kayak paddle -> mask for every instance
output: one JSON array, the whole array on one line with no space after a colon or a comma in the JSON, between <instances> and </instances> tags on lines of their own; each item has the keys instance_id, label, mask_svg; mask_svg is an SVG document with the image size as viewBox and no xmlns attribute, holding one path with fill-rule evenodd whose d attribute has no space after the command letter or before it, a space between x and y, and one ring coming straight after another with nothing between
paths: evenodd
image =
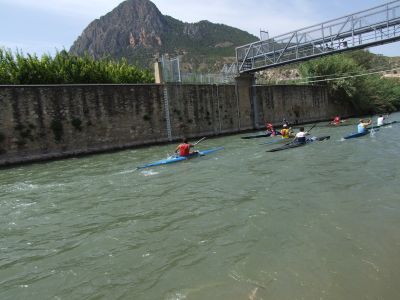
<instances>
[{"instance_id":1,"label":"kayak paddle","mask_svg":"<svg viewBox=\"0 0 400 300\"><path fill-rule=\"evenodd\" d=\"M307 132L310 132L318 123L318 122L314 124Z\"/></svg>"},{"instance_id":2,"label":"kayak paddle","mask_svg":"<svg viewBox=\"0 0 400 300\"><path fill-rule=\"evenodd\" d=\"M194 146L198 144L205 139L207 138L205 137L202 138L193 144Z\"/></svg>"}]
</instances>

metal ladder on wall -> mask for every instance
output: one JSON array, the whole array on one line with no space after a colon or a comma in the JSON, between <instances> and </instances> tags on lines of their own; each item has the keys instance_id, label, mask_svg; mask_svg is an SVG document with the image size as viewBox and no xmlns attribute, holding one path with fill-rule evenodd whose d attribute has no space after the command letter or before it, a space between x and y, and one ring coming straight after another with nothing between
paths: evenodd
<instances>
[{"instance_id":1,"label":"metal ladder on wall","mask_svg":"<svg viewBox=\"0 0 400 300\"><path fill-rule=\"evenodd\" d=\"M164 84L163 91L163 98L165 114L166 123L166 127L168 139L170 141L172 141L172 133L170 115L169 110L169 106L168 91L166 86Z\"/></svg>"}]
</instances>

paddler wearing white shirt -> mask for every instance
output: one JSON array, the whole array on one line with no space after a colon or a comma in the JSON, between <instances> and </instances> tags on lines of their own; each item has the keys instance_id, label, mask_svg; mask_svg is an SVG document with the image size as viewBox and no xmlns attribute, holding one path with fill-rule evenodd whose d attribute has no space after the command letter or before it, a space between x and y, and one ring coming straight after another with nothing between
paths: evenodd
<instances>
[{"instance_id":1,"label":"paddler wearing white shirt","mask_svg":"<svg viewBox=\"0 0 400 300\"><path fill-rule=\"evenodd\" d=\"M309 133L304 131L304 127L300 127L300 131L296 134L293 142L296 143L305 143L306 141L306 135L309 135L307 134Z\"/></svg>"},{"instance_id":2,"label":"paddler wearing white shirt","mask_svg":"<svg viewBox=\"0 0 400 300\"><path fill-rule=\"evenodd\" d=\"M377 119L377 126L381 126L384 125L384 121L385 117L384 119L383 115L379 115L379 117Z\"/></svg>"}]
</instances>

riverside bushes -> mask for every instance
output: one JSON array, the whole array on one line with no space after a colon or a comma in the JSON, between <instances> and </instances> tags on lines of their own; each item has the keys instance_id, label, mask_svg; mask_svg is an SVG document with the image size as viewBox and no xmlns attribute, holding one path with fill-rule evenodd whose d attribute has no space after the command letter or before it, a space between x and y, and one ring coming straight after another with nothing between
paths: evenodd
<instances>
[{"instance_id":1,"label":"riverside bushes","mask_svg":"<svg viewBox=\"0 0 400 300\"><path fill-rule=\"evenodd\" d=\"M355 51L346 54L332 55L309 61L300 65L299 71L303 78L306 78L310 84L326 85L332 98L340 102L344 102L351 103L355 109L361 113L372 112L380 113L400 110L400 80L395 78L386 78L382 76L383 70L387 70L393 68L389 62L389 58L373 54L366 51Z\"/></svg>"},{"instance_id":2,"label":"riverside bushes","mask_svg":"<svg viewBox=\"0 0 400 300\"><path fill-rule=\"evenodd\" d=\"M108 59L96 60L88 55L82 57L72 56L65 51L57 52L55 56L45 55L39 57L29 54L25 55L19 52L13 53L11 51L0 48L0 84L92 84L153 83L154 79L153 75L147 70L141 70L134 66L128 64L127 60L113 61Z\"/></svg>"}]
</instances>

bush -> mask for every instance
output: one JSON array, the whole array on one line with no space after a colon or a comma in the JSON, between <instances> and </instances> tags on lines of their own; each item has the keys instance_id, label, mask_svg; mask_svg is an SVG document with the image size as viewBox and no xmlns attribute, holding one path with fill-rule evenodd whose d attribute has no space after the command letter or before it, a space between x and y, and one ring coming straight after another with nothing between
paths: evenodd
<instances>
[{"instance_id":1,"label":"bush","mask_svg":"<svg viewBox=\"0 0 400 300\"><path fill-rule=\"evenodd\" d=\"M11 51L0 48L0 84L98 84L117 83L154 83L154 76L147 70L141 70L134 66L128 64L127 60L113 61L108 59L96 60L88 55L80 57L70 55L65 51L57 52L54 58L48 55L43 55L40 59L35 55L28 55L18 52L14 55Z\"/></svg>"},{"instance_id":2,"label":"bush","mask_svg":"<svg viewBox=\"0 0 400 300\"><path fill-rule=\"evenodd\" d=\"M365 51L356 51L349 54L332 55L309 61L300 65L299 71L302 77L307 79L309 83L323 85L327 86L330 96L334 99L346 103L350 103L359 113L376 112L388 112L400 109L400 86L398 80L385 78L380 75L366 75L369 72L367 68L374 68L382 70L382 65L387 68L386 59L380 56L376 56ZM366 76L358 76L361 74Z\"/></svg>"}]
</instances>

